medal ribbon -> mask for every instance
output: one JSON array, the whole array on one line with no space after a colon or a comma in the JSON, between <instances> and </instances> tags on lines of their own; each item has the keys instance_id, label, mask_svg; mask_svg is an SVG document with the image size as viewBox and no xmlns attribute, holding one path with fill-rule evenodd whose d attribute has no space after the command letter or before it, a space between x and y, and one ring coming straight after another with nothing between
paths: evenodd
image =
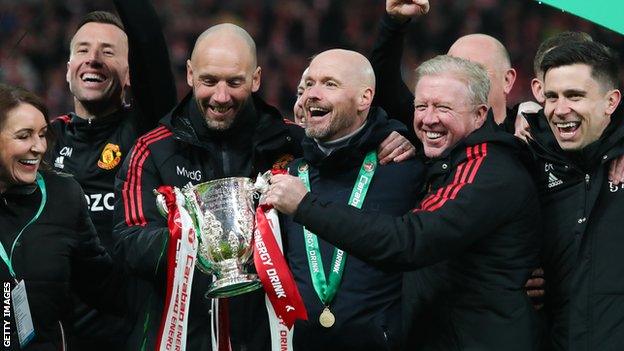
<instances>
[{"instance_id":1,"label":"medal ribbon","mask_svg":"<svg viewBox=\"0 0 624 351\"><path fill-rule=\"evenodd\" d=\"M12 265L12 258L15 247L25 229L37 220L41 214L46 203L47 199L47 193L45 183L43 178L40 173L36 173L36 183L39 188L41 192L41 199L40 204L38 210L34 216L19 232L13 242L10 253L10 257L7 253L3 245L0 242L0 256L7 266L10 274L16 280L16 274Z\"/></svg>"},{"instance_id":2,"label":"medal ribbon","mask_svg":"<svg viewBox=\"0 0 624 351\"><path fill-rule=\"evenodd\" d=\"M306 250L313 286L318 296L325 306L329 305L337 293L343 274L347 254L342 250L335 248L333 255L330 273L327 279L325 275L317 236L304 227L304 237L307 250ZM375 151L371 151L366 156L361 167L350 197L348 204L359 209L361 208L373 177L377 166L377 155ZM307 164L302 161L298 168L298 176L310 192L310 182Z\"/></svg>"}]
</instances>

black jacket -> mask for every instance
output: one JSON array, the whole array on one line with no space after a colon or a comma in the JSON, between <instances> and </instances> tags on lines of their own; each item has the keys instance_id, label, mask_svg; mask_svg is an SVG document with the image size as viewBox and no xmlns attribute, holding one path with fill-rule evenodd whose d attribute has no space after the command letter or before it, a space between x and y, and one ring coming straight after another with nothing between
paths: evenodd
<instances>
[{"instance_id":1,"label":"black jacket","mask_svg":"<svg viewBox=\"0 0 624 351\"><path fill-rule=\"evenodd\" d=\"M378 36L374 44L370 56L370 60L376 76L377 92L373 103L387 111L388 115L399 120L408 126L413 126L414 104L414 96L403 80L402 73L402 56L405 37L409 22L401 23L394 20L386 13L382 18L379 24ZM511 108L507 108L505 121L501 124L504 130L513 134L515 129L515 121L519 104ZM411 140L420 144L411 129Z\"/></svg>"},{"instance_id":2,"label":"black jacket","mask_svg":"<svg viewBox=\"0 0 624 351\"><path fill-rule=\"evenodd\" d=\"M330 306L336 317L336 324L329 329L321 326L318 321L323 306L312 285L302 225L293 222L292 217L283 217L282 233L286 235L286 252L288 261L307 309L308 321L297 321L294 331L294 350L386 350L397 349L402 340L401 273L374 267L353 256L347 257L342 281L337 294ZM394 130L406 130L402 124L387 120L385 111L374 107L369 114L365 127L341 146L328 155L322 152L314 140L306 138L303 142L304 158L309 165L310 180L312 192L323 200L347 203L366 153L373 150ZM401 163L393 163L377 167L362 208L377 213L400 215L414 207L422 190L425 168L423 162L414 159ZM334 247L319 238L320 249L326 276L331 269L331 263ZM301 160L295 160L290 166L292 173L296 171Z\"/></svg>"},{"instance_id":3,"label":"black jacket","mask_svg":"<svg viewBox=\"0 0 624 351\"><path fill-rule=\"evenodd\" d=\"M52 172L42 171L47 193L47 199L40 217L25 229L15 247L12 262L18 280L24 280L36 337L25 350L42 351L62 350L67 341L64 331L71 313L71 293L76 292L84 300L106 309L120 308L115 301L123 303L123 299L118 299L121 281L119 276L114 274L111 258L100 244L87 210L84 195L78 183L70 177ZM8 254L18 233L36 213L41 203L42 193L35 184L12 187L0 196L0 240ZM20 350L12 307L10 316L6 317L6 307L11 305L6 295L3 299L5 327L9 327L10 346L3 343L3 350ZM15 286L15 282L11 277L5 263L0 262L0 275L4 291Z\"/></svg>"},{"instance_id":4,"label":"black jacket","mask_svg":"<svg viewBox=\"0 0 624 351\"><path fill-rule=\"evenodd\" d=\"M556 350L624 350L624 281L624 263L622 256L624 241L620 224L624 225L622 210L624 206L624 187L614 185L607 179L610 162L624 153L623 109L621 105L600 139L576 153L564 152L559 146L542 112L526 117L530 124L533 140L530 145L537 162L536 173L537 184L542 204L544 231L543 261L547 285L545 308L550 318L552 347Z\"/></svg>"},{"instance_id":5,"label":"black jacket","mask_svg":"<svg viewBox=\"0 0 624 351\"><path fill-rule=\"evenodd\" d=\"M231 128L227 132L215 133L208 129L192 95L188 94L173 111L162 119L161 126L140 137L118 174L116 186L117 201L115 208L116 227L114 233L116 242L115 252L118 257L123 257L125 266L131 273L152 284L151 292L146 294L149 304L145 318L137 321L140 330L147 331L140 342L148 350L153 349L160 320L165 296L165 262L161 257L168 237L166 219L158 212L152 190L161 185L183 186L189 183L196 184L219 178L234 176L255 177L258 173L270 169L274 163L302 153L298 142L302 136L293 134L302 132L300 126L285 124L277 110L254 96ZM269 346L267 317L264 306L264 293L260 290L230 299L232 344L235 349L266 350ZM204 298L212 278L199 272L194 275L191 299L187 345L188 350L206 350L210 345L210 301Z\"/></svg>"},{"instance_id":6,"label":"black jacket","mask_svg":"<svg viewBox=\"0 0 624 351\"><path fill-rule=\"evenodd\" d=\"M531 271L537 264L539 245L537 234L539 215L537 195L529 174L518 157L518 145L514 138L496 126L491 115L484 126L431 162L428 175L428 192L416 210L401 217L365 212L320 199L313 194L306 195L296 211L295 220L331 243L372 264L388 269L410 270L446 260L446 275L450 288L438 305L437 322L439 326L433 330L428 349L455 350L532 350L537 348L537 341L534 311L524 291L523 286Z\"/></svg>"},{"instance_id":7,"label":"black jacket","mask_svg":"<svg viewBox=\"0 0 624 351\"><path fill-rule=\"evenodd\" d=\"M133 95L131 103L108 116L99 116L89 121L72 113L58 118L52 122L52 131L57 139L47 156L47 162L57 170L73 175L83 188L92 220L104 247L111 252L113 243L112 238L115 175L138 137L156 126L159 119L167 113L176 103L176 91L167 48L158 17L149 0L137 0L131 1L113 0L123 22L128 39L129 51L129 69ZM94 351L121 348L129 331L133 315L130 311L125 317L129 320L124 322L122 318L103 314L84 305L77 301L72 332L80 337L73 339L77 346ZM135 298L137 286L132 285L128 292L130 300Z\"/></svg>"}]
</instances>

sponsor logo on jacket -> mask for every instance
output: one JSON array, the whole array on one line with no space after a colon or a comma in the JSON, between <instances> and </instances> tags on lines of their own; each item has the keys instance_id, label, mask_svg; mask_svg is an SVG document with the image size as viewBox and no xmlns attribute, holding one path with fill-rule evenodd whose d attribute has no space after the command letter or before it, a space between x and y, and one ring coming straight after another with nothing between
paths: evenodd
<instances>
[{"instance_id":1,"label":"sponsor logo on jacket","mask_svg":"<svg viewBox=\"0 0 624 351\"><path fill-rule=\"evenodd\" d=\"M194 170L190 171L185 168L184 166L180 167L181 166L176 166L176 173L177 175L185 177L193 181L199 182L202 178L202 174L200 170Z\"/></svg>"},{"instance_id":2,"label":"sponsor logo on jacket","mask_svg":"<svg viewBox=\"0 0 624 351\"><path fill-rule=\"evenodd\" d=\"M121 154L119 145L114 144L110 143L107 143L102 152L100 158L97 163L99 167L106 170L110 170L116 167L120 163L122 154Z\"/></svg>"},{"instance_id":3,"label":"sponsor logo on jacket","mask_svg":"<svg viewBox=\"0 0 624 351\"><path fill-rule=\"evenodd\" d=\"M91 212L95 212L110 211L114 210L114 193L110 192L112 193L108 193L102 194L103 193L85 194L88 207Z\"/></svg>"}]
</instances>

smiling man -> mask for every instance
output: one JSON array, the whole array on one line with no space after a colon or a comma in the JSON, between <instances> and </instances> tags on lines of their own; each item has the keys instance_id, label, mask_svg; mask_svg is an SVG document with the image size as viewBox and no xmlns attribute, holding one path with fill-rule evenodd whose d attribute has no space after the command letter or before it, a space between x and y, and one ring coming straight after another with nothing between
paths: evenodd
<instances>
[{"instance_id":1,"label":"smiling man","mask_svg":"<svg viewBox=\"0 0 624 351\"><path fill-rule=\"evenodd\" d=\"M449 56L439 56L424 63L416 69L414 128L430 161L427 178L428 192L417 208L401 217L363 211L321 198L313 192L308 192L298 178L284 175L274 176L267 201L321 238L363 261L387 270L407 271L443 262L450 289L444 291L433 311L432 328L424 349L534 350L538 348L534 311L524 292L523 286L537 261L539 249L537 234L539 219L537 195L527 170L517 157L519 146L512 135L506 133L496 125L491 113L486 117L488 95L490 84L486 71L479 65L463 59Z\"/></svg>"},{"instance_id":2,"label":"smiling man","mask_svg":"<svg viewBox=\"0 0 624 351\"><path fill-rule=\"evenodd\" d=\"M255 42L245 30L233 24L225 23L210 27L197 38L191 57L187 63L187 83L192 90L171 112L161 119L161 125L139 139L117 175L115 217L116 250L130 273L150 283L150 310L141 321L140 329L145 330L145 349L154 349L165 299L166 267L174 263L162 258L169 235L166 219L158 212L152 190L164 185L181 187L227 177L253 177L280 164L285 164L301 152L298 140L303 137L303 129L294 123L286 124L277 110L260 99L256 94L260 86L261 70L257 63ZM232 350L266 350L270 349L268 319L264 305L264 291L256 291L229 299ZM188 316L187 350L209 350L211 343L211 300L204 297L213 278L204 274L195 274L190 295L190 308Z\"/></svg>"},{"instance_id":3,"label":"smiling man","mask_svg":"<svg viewBox=\"0 0 624 351\"><path fill-rule=\"evenodd\" d=\"M299 100L305 123L306 138L302 141L303 157L292 162L289 168L293 174L308 180L312 192L324 200L345 203L381 213L399 215L407 211L416 204L423 187L425 168L422 162L414 160L383 165L378 162L377 146L394 131L406 131L405 125L389 119L384 110L371 106L375 90L375 78L369 61L357 52L339 49L324 51L315 56L303 77L302 92ZM342 252L306 230L290 216L281 216L282 233L286 240L286 255L308 313L308 321L298 321L294 328L293 345L295 350L324 350L328 351L357 350L362 351L397 350L403 339L401 298L402 276L401 272L388 272ZM313 272L320 267L321 272L328 272L328 281Z\"/></svg>"},{"instance_id":4,"label":"smiling man","mask_svg":"<svg viewBox=\"0 0 624 351\"><path fill-rule=\"evenodd\" d=\"M176 96L167 49L158 18L149 0L115 1L115 5L125 23L110 12L98 11L87 14L78 25L75 33L71 40L66 79L74 101L74 111L55 119L50 125L56 141L46 156L47 161L55 170L73 175L83 189L88 205L89 213L104 247L111 253L113 244L112 236L115 174L138 136L155 126L158 120L175 104ZM128 340L129 322L125 324L118 318L107 316L80 303L76 308L76 317L71 339L73 348L93 350L136 350L141 341L140 336L142 328L132 335L133 343ZM128 93L132 84L132 94Z\"/></svg>"},{"instance_id":5,"label":"smiling man","mask_svg":"<svg viewBox=\"0 0 624 351\"><path fill-rule=\"evenodd\" d=\"M545 99L543 114L528 119L534 138L529 144L537 161L537 185L541 194L544 228L544 269L549 288L544 307L552 322L550 339L553 350L619 350L624 348L624 285L621 278L624 274L622 224L622 209L624 205L624 188L609 181L609 163L624 154L624 131L622 123L621 93L618 88L619 66L620 62L612 50L597 42L574 42L560 45L545 54L540 69L545 73L543 90Z\"/></svg>"}]
</instances>

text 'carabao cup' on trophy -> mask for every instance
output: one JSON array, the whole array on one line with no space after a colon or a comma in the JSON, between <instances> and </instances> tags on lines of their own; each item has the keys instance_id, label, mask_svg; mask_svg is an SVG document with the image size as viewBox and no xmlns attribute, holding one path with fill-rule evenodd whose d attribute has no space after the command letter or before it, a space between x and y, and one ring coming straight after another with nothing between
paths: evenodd
<instances>
[{"instance_id":1,"label":"text 'carabao cup' on trophy","mask_svg":"<svg viewBox=\"0 0 624 351\"><path fill-rule=\"evenodd\" d=\"M256 193L251 179L242 177L231 177L206 182L193 186L189 184L181 189L186 201L185 208L193 219L199 240L197 267L206 274L214 274L217 278L212 284L207 294L208 297L230 297L257 289L261 286L260 282L256 274L245 272L244 267L253 253L252 244L254 225L254 207L253 200ZM167 212L162 195L157 195L157 204L161 212Z\"/></svg>"}]
</instances>

